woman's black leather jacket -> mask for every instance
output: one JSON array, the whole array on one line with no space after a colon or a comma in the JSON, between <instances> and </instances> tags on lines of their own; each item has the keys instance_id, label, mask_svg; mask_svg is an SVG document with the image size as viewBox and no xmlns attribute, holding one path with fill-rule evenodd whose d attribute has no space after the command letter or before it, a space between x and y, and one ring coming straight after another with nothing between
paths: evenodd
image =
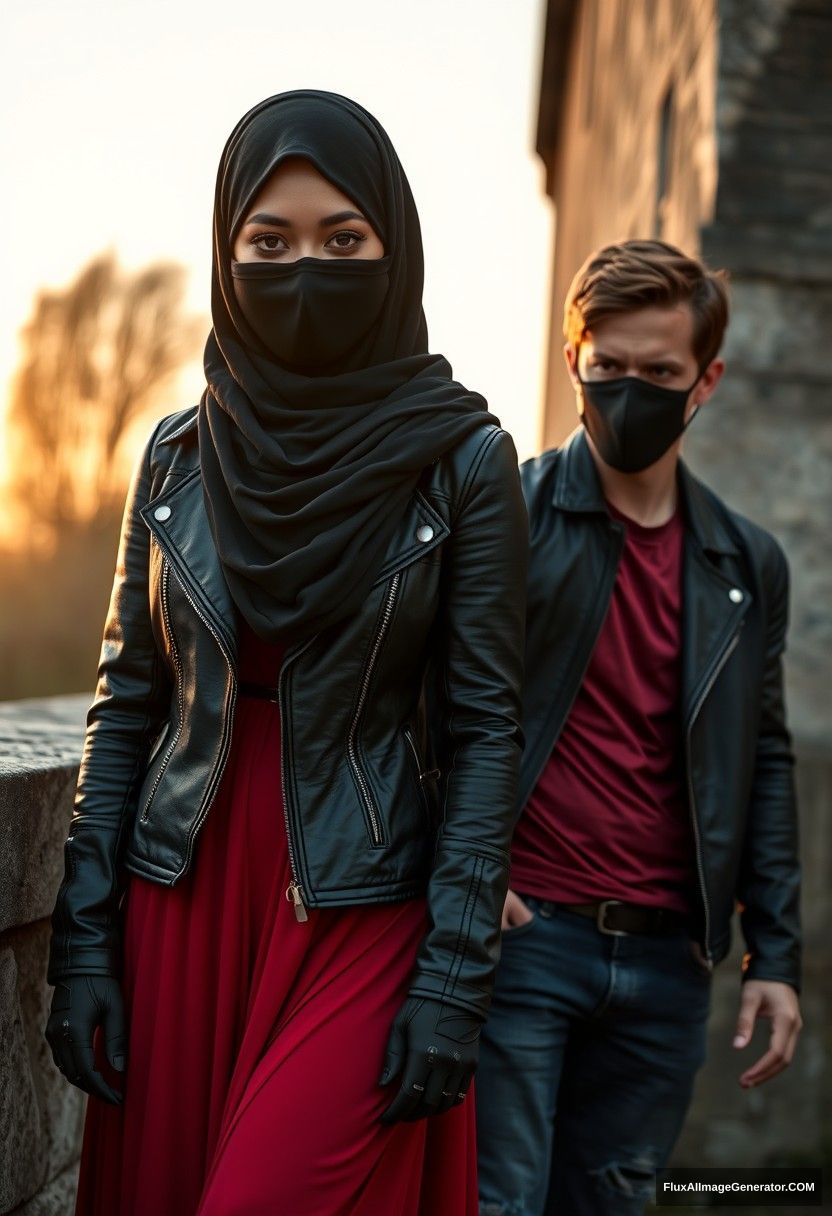
<instances>
[{"instance_id":1,"label":"woman's black leather jacket","mask_svg":"<svg viewBox=\"0 0 832 1216\"><path fill-rule=\"evenodd\" d=\"M523 735L520 723L528 542L528 523L513 440L497 425L486 423L426 470L391 542L384 564L359 614L287 649L278 680L283 740L280 779L293 879L287 893L302 920L309 908L392 901L428 894L430 925L415 964L410 993L442 999L485 1017L497 961ZM155 427L135 470L128 495L93 704L89 710L72 823L65 847L65 874L55 905L48 980L84 973L120 974L120 902L129 873L172 886L198 861L199 831L210 809L228 754L237 690L235 615L203 507L195 406L167 416Z\"/></svg>"}]
</instances>

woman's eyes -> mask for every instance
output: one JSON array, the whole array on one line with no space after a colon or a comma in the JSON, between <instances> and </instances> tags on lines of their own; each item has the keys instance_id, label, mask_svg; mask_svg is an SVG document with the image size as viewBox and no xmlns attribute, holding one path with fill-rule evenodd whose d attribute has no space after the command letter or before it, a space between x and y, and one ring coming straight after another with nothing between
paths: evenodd
<instances>
[{"instance_id":1,"label":"woman's eyes","mask_svg":"<svg viewBox=\"0 0 832 1216\"><path fill-rule=\"evenodd\" d=\"M366 235L352 230L340 230L332 235L325 243L324 248L331 250L338 255L351 252L367 239ZM289 250L289 245L284 237L276 233L260 233L251 238L251 243L265 256L273 256L281 254Z\"/></svg>"},{"instance_id":2,"label":"woman's eyes","mask_svg":"<svg viewBox=\"0 0 832 1216\"><path fill-rule=\"evenodd\" d=\"M278 234L274 233L263 233L255 236L251 239L251 243L263 253L273 253L280 252L284 249L288 249L288 245L284 238Z\"/></svg>"},{"instance_id":3,"label":"woman's eyes","mask_svg":"<svg viewBox=\"0 0 832 1216\"><path fill-rule=\"evenodd\" d=\"M367 239L366 236L358 232L350 230L341 230L330 237L325 246L327 248L336 248L342 251L348 251L358 247L358 245Z\"/></svg>"}]
</instances>

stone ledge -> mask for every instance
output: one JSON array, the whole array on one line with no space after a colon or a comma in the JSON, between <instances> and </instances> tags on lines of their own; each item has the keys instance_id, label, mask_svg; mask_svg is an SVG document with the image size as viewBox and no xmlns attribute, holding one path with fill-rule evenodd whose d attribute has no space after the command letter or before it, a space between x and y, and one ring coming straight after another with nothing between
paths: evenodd
<instances>
[{"instance_id":1,"label":"stone ledge","mask_svg":"<svg viewBox=\"0 0 832 1216\"><path fill-rule=\"evenodd\" d=\"M54 767L56 762L70 762L79 760L85 725L86 712L93 699L92 692L69 695L39 698L30 698L0 702L0 777L24 773L28 775L35 769Z\"/></svg>"},{"instance_id":2,"label":"stone ledge","mask_svg":"<svg viewBox=\"0 0 832 1216\"><path fill-rule=\"evenodd\" d=\"M50 916L63 871L63 843L67 833L84 736L86 712L93 698L89 693L72 696L30 699L0 703L0 847L4 861L0 881L0 932Z\"/></svg>"}]
</instances>

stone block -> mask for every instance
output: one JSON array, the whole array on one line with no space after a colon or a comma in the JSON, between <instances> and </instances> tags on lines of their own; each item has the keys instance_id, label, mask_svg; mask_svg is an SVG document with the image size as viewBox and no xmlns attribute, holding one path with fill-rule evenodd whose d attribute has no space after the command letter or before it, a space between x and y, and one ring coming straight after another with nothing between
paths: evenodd
<instances>
[{"instance_id":1,"label":"stone block","mask_svg":"<svg viewBox=\"0 0 832 1216\"><path fill-rule=\"evenodd\" d=\"M63 843L71 813L86 714L92 696L86 695L11 702L0 705L0 841L4 865L0 877L0 1041L3 1049L0 1061L0 1214L16 1211L22 1203L29 1212L70 1212L71 1170L78 1156L87 1096L69 1084L55 1068L44 1034L52 992L45 979L50 931L49 917L63 873Z\"/></svg>"},{"instance_id":2,"label":"stone block","mask_svg":"<svg viewBox=\"0 0 832 1216\"><path fill-rule=\"evenodd\" d=\"M17 981L18 975L14 953L6 947L0 954L0 1041L3 1045L3 1083L0 1087L0 1211L7 1212L36 1190L44 1176L45 1156L40 1110L30 1062Z\"/></svg>"},{"instance_id":3,"label":"stone block","mask_svg":"<svg viewBox=\"0 0 832 1216\"><path fill-rule=\"evenodd\" d=\"M36 1197L15 1209L11 1216L72 1216L74 1211L78 1177L78 1163L75 1162L43 1188Z\"/></svg>"},{"instance_id":4,"label":"stone block","mask_svg":"<svg viewBox=\"0 0 832 1216\"><path fill-rule=\"evenodd\" d=\"M41 1106L46 1159L46 1173L50 1178L62 1170L77 1156L86 1105L86 1094L69 1083L57 1069L44 1034L53 992L52 988L45 981L50 933L49 921L42 921L7 936L15 950L18 968L18 991L24 1018L30 1062Z\"/></svg>"},{"instance_id":5,"label":"stone block","mask_svg":"<svg viewBox=\"0 0 832 1216\"><path fill-rule=\"evenodd\" d=\"M85 715L92 698L88 693L76 696L25 700L0 704L0 848L4 862L0 878L0 933L12 926L40 919L50 914L63 872L63 842L66 836L83 742Z\"/></svg>"},{"instance_id":6,"label":"stone block","mask_svg":"<svg viewBox=\"0 0 832 1216\"><path fill-rule=\"evenodd\" d=\"M78 1157L87 1095L69 1084L55 1067L44 1033L52 992L45 979L50 924L44 921L5 933L0 940L0 1036L4 1048L0 1078L0 1214L15 1210L16 1205L33 1197L48 1180L64 1172Z\"/></svg>"},{"instance_id":7,"label":"stone block","mask_svg":"<svg viewBox=\"0 0 832 1216\"><path fill-rule=\"evenodd\" d=\"M814 415L824 415L828 408L825 398L812 402L812 386L832 382L832 353L827 339L832 323L832 289L819 290L814 285L761 279L748 280L736 274L730 286L732 316L723 351L729 370L728 384L733 368L747 374L756 373L771 384L800 387L808 408L814 407ZM762 422L775 429L787 426L790 416L785 411L781 414L767 413L764 418L757 416L757 430ZM756 395L749 385L748 402L753 409ZM832 256L832 240L827 250Z\"/></svg>"}]
</instances>

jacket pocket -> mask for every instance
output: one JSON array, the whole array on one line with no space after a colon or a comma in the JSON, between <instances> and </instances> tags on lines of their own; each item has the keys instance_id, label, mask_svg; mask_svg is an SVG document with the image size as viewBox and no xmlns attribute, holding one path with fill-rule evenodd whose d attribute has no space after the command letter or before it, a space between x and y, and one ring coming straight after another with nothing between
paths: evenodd
<instances>
[{"instance_id":1,"label":"jacket pocket","mask_svg":"<svg viewBox=\"0 0 832 1216\"><path fill-rule=\"evenodd\" d=\"M168 739L172 725L171 718L164 722L153 744L145 766L145 773L148 773L154 765L159 757Z\"/></svg>"},{"instance_id":2,"label":"jacket pocket","mask_svg":"<svg viewBox=\"0 0 832 1216\"><path fill-rule=\"evenodd\" d=\"M176 728L162 755L162 759L140 813L140 821L145 822L148 818L151 805L164 773L181 733L184 719L184 696L181 659L172 627L169 606L169 592L170 570L167 558L163 556L163 563L161 581L161 597L163 617L167 643L174 664L177 693L178 719ZM170 731L171 724L169 720L146 765L149 771Z\"/></svg>"},{"instance_id":3,"label":"jacket pocket","mask_svg":"<svg viewBox=\"0 0 832 1216\"><path fill-rule=\"evenodd\" d=\"M420 799L427 829L432 833L435 827L434 805L425 782L434 781L439 775L441 771L437 768L425 771L411 728L406 724L403 729L403 733L408 745L408 751L411 758L411 766L414 770Z\"/></svg>"}]
</instances>

